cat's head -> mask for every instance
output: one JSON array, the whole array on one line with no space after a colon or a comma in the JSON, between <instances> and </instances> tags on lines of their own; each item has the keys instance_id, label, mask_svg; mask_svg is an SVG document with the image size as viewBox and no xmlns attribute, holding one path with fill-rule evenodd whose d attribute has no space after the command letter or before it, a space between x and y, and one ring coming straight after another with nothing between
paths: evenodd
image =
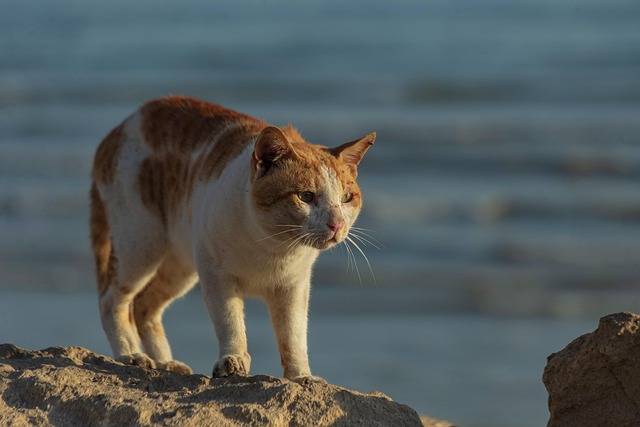
<instances>
[{"instance_id":1,"label":"cat's head","mask_svg":"<svg viewBox=\"0 0 640 427\"><path fill-rule=\"evenodd\" d=\"M267 127L260 134L255 145L252 161L252 197L258 221L267 236L284 248L305 245L320 249L326 249L343 241L360 212L362 201L360 189L356 181L358 165L369 148L374 144L375 132L334 148L330 148L307 143L293 127Z\"/></svg>"}]
</instances>

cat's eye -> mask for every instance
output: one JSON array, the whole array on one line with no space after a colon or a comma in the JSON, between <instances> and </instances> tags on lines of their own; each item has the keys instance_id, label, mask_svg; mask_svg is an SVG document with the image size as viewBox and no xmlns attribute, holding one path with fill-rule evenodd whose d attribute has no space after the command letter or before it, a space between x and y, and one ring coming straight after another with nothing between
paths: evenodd
<instances>
[{"instance_id":1,"label":"cat's eye","mask_svg":"<svg viewBox=\"0 0 640 427\"><path fill-rule=\"evenodd\" d=\"M305 191L300 193L299 192L298 196L302 202L309 203L313 202L315 195L313 192L309 191Z\"/></svg>"},{"instance_id":2,"label":"cat's eye","mask_svg":"<svg viewBox=\"0 0 640 427\"><path fill-rule=\"evenodd\" d=\"M342 197L342 203L348 203L352 201L353 199L353 193L349 192L347 193L345 193Z\"/></svg>"}]
</instances>

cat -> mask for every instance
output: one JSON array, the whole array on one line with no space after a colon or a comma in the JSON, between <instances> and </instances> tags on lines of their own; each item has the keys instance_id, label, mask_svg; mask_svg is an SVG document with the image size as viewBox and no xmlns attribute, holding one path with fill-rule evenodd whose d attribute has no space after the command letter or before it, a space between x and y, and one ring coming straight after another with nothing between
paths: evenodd
<instances>
[{"instance_id":1,"label":"cat","mask_svg":"<svg viewBox=\"0 0 640 427\"><path fill-rule=\"evenodd\" d=\"M123 363L190 374L191 367L174 359L162 325L162 313L172 301L188 292L198 280L219 342L219 357L213 368L213 376L249 375L251 363L244 324L244 297L257 296L267 302L276 336L285 378L293 380L315 379L309 368L307 349L307 320L312 267L320 252L343 242L362 207L362 194L356 181L358 165L376 138L375 132L332 149L307 142L293 126L278 127L239 112L193 98L175 96L149 101L112 130L96 149L92 171L90 231L96 266L101 321L115 357Z\"/></svg>"}]
</instances>

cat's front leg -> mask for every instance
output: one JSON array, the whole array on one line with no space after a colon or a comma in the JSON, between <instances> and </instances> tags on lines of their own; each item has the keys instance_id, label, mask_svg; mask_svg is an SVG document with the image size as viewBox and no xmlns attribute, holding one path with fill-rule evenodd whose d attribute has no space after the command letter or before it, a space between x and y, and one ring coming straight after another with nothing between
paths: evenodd
<instances>
[{"instance_id":1,"label":"cat's front leg","mask_svg":"<svg viewBox=\"0 0 640 427\"><path fill-rule=\"evenodd\" d=\"M238 289L237 280L231 276L216 272L210 267L199 268L201 287L208 311L214 325L219 345L219 358L214 365L212 375L214 377L225 377L233 375L248 375L250 371L251 358L247 350L247 343L244 319L244 300Z\"/></svg>"},{"instance_id":2,"label":"cat's front leg","mask_svg":"<svg viewBox=\"0 0 640 427\"><path fill-rule=\"evenodd\" d=\"M321 378L313 376L309 367L307 347L307 324L310 283L308 279L288 286L277 287L267 294L266 299L268 304L273 325L277 338L281 361L284 371L284 377L298 382L323 381Z\"/></svg>"}]
</instances>

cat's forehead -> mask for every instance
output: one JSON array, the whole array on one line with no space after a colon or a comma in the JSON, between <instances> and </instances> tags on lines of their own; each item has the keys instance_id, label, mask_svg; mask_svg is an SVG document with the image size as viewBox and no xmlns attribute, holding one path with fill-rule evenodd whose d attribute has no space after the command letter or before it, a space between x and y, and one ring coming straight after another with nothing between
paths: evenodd
<instances>
[{"instance_id":1,"label":"cat's forehead","mask_svg":"<svg viewBox=\"0 0 640 427\"><path fill-rule=\"evenodd\" d=\"M294 145L294 149L298 155L298 166L306 171L309 177L312 178L317 186L329 186L334 187L337 185L344 187L355 184L355 178L352 173L352 169L338 159L325 147L308 143L303 144Z\"/></svg>"}]
</instances>

